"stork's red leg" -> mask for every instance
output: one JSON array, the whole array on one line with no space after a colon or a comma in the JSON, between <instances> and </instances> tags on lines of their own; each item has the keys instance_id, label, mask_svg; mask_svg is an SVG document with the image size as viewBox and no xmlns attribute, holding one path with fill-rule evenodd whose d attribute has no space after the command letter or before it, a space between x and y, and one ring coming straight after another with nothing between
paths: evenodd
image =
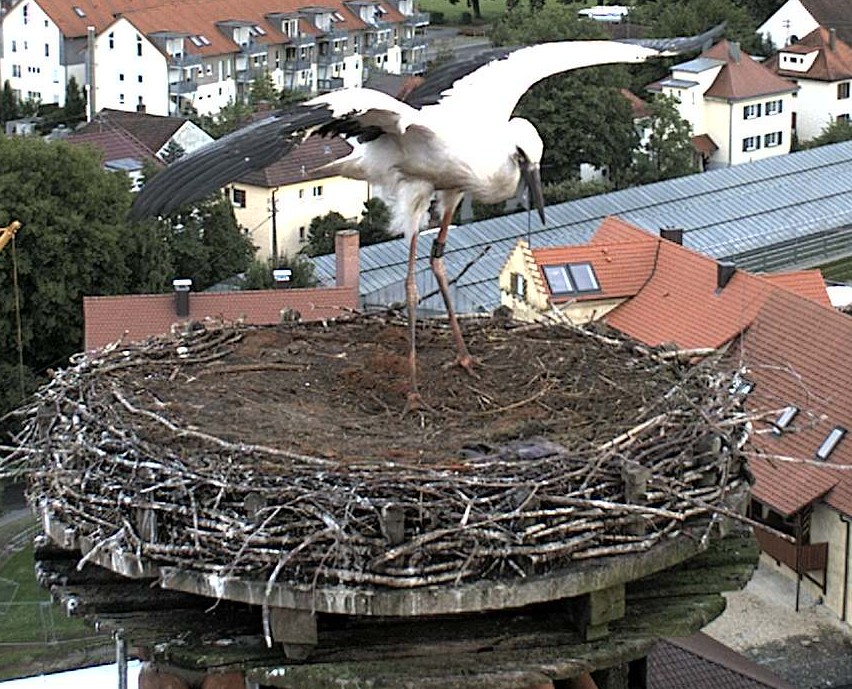
<instances>
[{"instance_id":1,"label":"stork's red leg","mask_svg":"<svg viewBox=\"0 0 852 689\"><path fill-rule=\"evenodd\" d=\"M433 243L430 262L431 267L438 283L439 289L443 298L458 353L456 362L471 373L474 365L474 360L467 349L450 296L443 257L446 238L451 220L456 206L450 203L444 211L439 232Z\"/></svg>"},{"instance_id":2,"label":"stork's red leg","mask_svg":"<svg viewBox=\"0 0 852 689\"><path fill-rule=\"evenodd\" d=\"M415 231L410 240L408 260L408 268L406 282L406 288L409 334L409 352L410 386L405 412L422 408L423 404L419 393L417 381L416 344L416 324L417 290L415 279L417 232Z\"/></svg>"}]
</instances>

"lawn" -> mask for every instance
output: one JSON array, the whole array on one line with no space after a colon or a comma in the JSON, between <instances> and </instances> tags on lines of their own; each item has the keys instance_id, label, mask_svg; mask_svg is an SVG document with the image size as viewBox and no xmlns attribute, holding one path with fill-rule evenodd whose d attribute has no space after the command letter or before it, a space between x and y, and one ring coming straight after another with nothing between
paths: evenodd
<instances>
[{"instance_id":1,"label":"lawn","mask_svg":"<svg viewBox=\"0 0 852 689\"><path fill-rule=\"evenodd\" d=\"M464 23L462 18L463 14L472 12L466 0L460 0L454 5L448 0L419 0L418 4L421 11L432 13L439 12L443 14L445 24L459 25ZM505 0L479 0L484 24L497 20L505 11Z\"/></svg>"},{"instance_id":2,"label":"lawn","mask_svg":"<svg viewBox=\"0 0 852 689\"><path fill-rule=\"evenodd\" d=\"M60 606L51 602L49 593L39 585L35 579L33 549L32 545L28 545L0 561L0 680L83 665L108 658L112 643L106 635L95 636L93 629L79 619L66 617ZM2 526L2 544L31 527L34 521L30 518Z\"/></svg>"}]
</instances>

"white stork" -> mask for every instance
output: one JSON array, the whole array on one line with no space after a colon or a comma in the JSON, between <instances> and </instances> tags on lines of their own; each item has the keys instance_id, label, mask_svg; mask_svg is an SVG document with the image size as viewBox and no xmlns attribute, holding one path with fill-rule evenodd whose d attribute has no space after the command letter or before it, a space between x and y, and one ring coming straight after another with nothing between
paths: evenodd
<instances>
[{"instance_id":1,"label":"white stork","mask_svg":"<svg viewBox=\"0 0 852 689\"><path fill-rule=\"evenodd\" d=\"M704 48L723 31L721 25L697 37L623 41L570 41L488 50L474 57L447 64L435 70L400 100L368 88L349 88L321 95L239 130L178 161L147 183L135 202L130 216L163 215L218 189L248 172L268 166L310 136L343 136L355 147L350 155L322 167L328 172L380 185L392 210L392 229L405 235L409 243L406 287L409 322L410 387L407 410L421 406L417 385L415 335L417 294L415 282L416 243L421 220L435 194L442 208L441 226L432 248L430 263L444 300L458 353L457 363L470 371L475 363L467 349L452 305L442 256L452 215L466 192L483 203L498 203L513 196L523 181L544 223L544 207L539 170L544 143L531 122L511 115L519 100L531 86L550 75L582 67L616 63L632 63Z\"/></svg>"}]
</instances>

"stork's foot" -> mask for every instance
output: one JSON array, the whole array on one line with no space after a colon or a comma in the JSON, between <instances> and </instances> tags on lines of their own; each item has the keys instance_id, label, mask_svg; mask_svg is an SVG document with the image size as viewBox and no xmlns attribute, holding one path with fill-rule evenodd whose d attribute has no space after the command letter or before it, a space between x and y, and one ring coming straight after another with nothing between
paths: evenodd
<instances>
[{"instance_id":1,"label":"stork's foot","mask_svg":"<svg viewBox=\"0 0 852 689\"><path fill-rule=\"evenodd\" d=\"M477 378L479 377L474 369L475 369L479 362L469 354L458 355L452 364L444 364L445 368L449 368L453 366L458 366L462 368L470 375Z\"/></svg>"},{"instance_id":2,"label":"stork's foot","mask_svg":"<svg viewBox=\"0 0 852 689\"><path fill-rule=\"evenodd\" d=\"M410 413L419 412L432 412L434 411L428 404L427 405L418 391L409 391L407 395L407 400L403 411L402 416L406 416Z\"/></svg>"}]
</instances>

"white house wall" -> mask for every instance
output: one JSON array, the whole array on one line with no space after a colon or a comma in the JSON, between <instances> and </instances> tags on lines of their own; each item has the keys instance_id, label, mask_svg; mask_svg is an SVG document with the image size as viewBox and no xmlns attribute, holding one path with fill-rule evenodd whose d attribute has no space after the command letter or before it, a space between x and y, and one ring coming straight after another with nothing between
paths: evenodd
<instances>
[{"instance_id":1,"label":"white house wall","mask_svg":"<svg viewBox=\"0 0 852 689\"><path fill-rule=\"evenodd\" d=\"M801 142L806 142L821 134L824 129L842 115L852 116L852 98L837 99L838 82L827 82L803 79L798 82L800 89L797 96L793 101L793 105L796 109L796 122L797 134Z\"/></svg>"},{"instance_id":2,"label":"white house wall","mask_svg":"<svg viewBox=\"0 0 852 689\"><path fill-rule=\"evenodd\" d=\"M757 29L757 33L768 36L777 50L783 48L790 43L793 37L800 39L818 27L818 24L799 0L789 0L780 7L768 20Z\"/></svg>"},{"instance_id":3,"label":"white house wall","mask_svg":"<svg viewBox=\"0 0 852 689\"><path fill-rule=\"evenodd\" d=\"M168 77L168 66L166 56L161 52L127 20L119 19L95 38L95 110L107 108L135 112L141 105L149 115L169 116Z\"/></svg>"},{"instance_id":4,"label":"white house wall","mask_svg":"<svg viewBox=\"0 0 852 689\"><path fill-rule=\"evenodd\" d=\"M364 182L336 176L281 187L275 192L277 210L276 233L278 253L293 255L297 253L305 246L310 223L315 217L324 216L333 210L346 218L360 220L366 202L370 197L370 186ZM235 183L234 188L247 192L245 208L235 206L234 210L238 223L248 231L257 249L256 257L262 261L272 256L272 189Z\"/></svg>"},{"instance_id":5,"label":"white house wall","mask_svg":"<svg viewBox=\"0 0 852 689\"><path fill-rule=\"evenodd\" d=\"M27 0L12 7L3 19L2 32L2 60L0 64L0 84L8 80L12 89L16 91L23 100L34 99L46 104L55 103L64 107L66 75L61 63L63 41L59 29L35 2Z\"/></svg>"}]
</instances>

